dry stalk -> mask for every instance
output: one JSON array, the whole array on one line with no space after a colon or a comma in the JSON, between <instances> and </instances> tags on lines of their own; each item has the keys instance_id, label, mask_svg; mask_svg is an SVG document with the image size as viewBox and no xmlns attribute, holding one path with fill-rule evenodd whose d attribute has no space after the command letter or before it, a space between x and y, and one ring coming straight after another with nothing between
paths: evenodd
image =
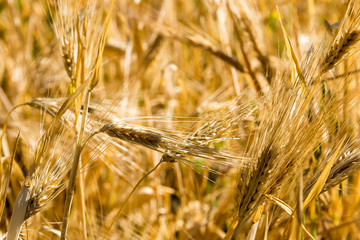
<instances>
[{"instance_id":1,"label":"dry stalk","mask_svg":"<svg viewBox=\"0 0 360 240\"><path fill-rule=\"evenodd\" d=\"M152 173L159 167L161 163L170 161L171 162L172 160L170 156L170 158L165 154L164 154L160 161L148 172L140 179L132 189L131 192L130 192L122 205L122 206L117 213L115 217L107 229L105 236L108 236L111 229L115 223L116 221L121 215L124 209L132 196L145 178L149 176Z\"/></svg>"},{"instance_id":2,"label":"dry stalk","mask_svg":"<svg viewBox=\"0 0 360 240\"><path fill-rule=\"evenodd\" d=\"M82 143L84 132L87 115L86 113L87 113L88 106L90 99L90 91L87 91L86 94L84 101L84 107L85 111L82 117L81 125L79 133L77 136L75 153L74 156L73 166L71 170L69 184L66 199L64 211L63 223L62 228L61 235L61 239L65 240L67 231L68 221L71 209L72 200L74 192L76 176L78 172L78 168L80 160L81 154L83 148Z\"/></svg>"},{"instance_id":3,"label":"dry stalk","mask_svg":"<svg viewBox=\"0 0 360 240\"><path fill-rule=\"evenodd\" d=\"M89 6L86 4L83 12L78 13L75 7L75 13L78 14L76 21L70 19L70 25L78 38L73 39L73 44L78 46L78 48L70 50L74 53L77 49L78 60L76 64L77 68L75 78L75 82L72 80L71 84L76 86L70 86L71 91L77 88L77 86L88 80L89 84L85 96L83 106L83 112L80 126L77 126L77 134L76 147L74 156L73 167L70 174L70 179L66 198L61 235L61 239L65 240L67 231L68 223L74 191L76 177L82 150L84 146L82 144L86 123L91 93L96 86L99 80L98 76L102 60L102 54L104 50L105 44L106 33L114 3L114 1L112 1L110 9L107 14L102 31L99 33L97 28L101 25L101 16L94 16L93 9L90 9L97 6ZM85 239L86 237L85 203L82 199L82 221L84 230L83 232ZM76 107L76 116L82 104L78 104L81 100L76 99L75 103ZM80 188L83 188L83 180L81 175L80 178ZM65 4L63 7L74 7ZM69 10L65 9L65 14L67 14ZM59 22L63 22L61 16ZM80 189L81 195L84 189ZM76 120L74 125L78 125ZM68 62L66 58L64 62Z\"/></svg>"}]
</instances>

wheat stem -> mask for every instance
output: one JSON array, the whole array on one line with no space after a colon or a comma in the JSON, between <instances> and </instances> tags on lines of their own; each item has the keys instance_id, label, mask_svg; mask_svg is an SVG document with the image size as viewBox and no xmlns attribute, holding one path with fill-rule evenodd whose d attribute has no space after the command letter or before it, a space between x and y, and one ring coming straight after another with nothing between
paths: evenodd
<instances>
[{"instance_id":1,"label":"wheat stem","mask_svg":"<svg viewBox=\"0 0 360 240\"><path fill-rule=\"evenodd\" d=\"M66 236L67 228L68 224L68 220L70 213L71 209L71 205L74 193L75 181L82 150L83 148L82 142L85 126L87 115L90 98L91 92L90 90L87 90L84 101L84 106L81 125L80 130L77 137L77 143L74 158L73 166L70 175L70 179L66 198L62 228L61 235L61 240L65 240Z\"/></svg>"},{"instance_id":2,"label":"wheat stem","mask_svg":"<svg viewBox=\"0 0 360 240\"><path fill-rule=\"evenodd\" d=\"M85 185L85 172L80 172L79 181L79 185L80 203L80 209L81 217L82 231L83 239L87 239L87 235L86 218L86 214L85 195L84 191ZM79 164L82 165L82 161L80 157L80 159ZM83 151L81 150L80 150L81 152Z\"/></svg>"},{"instance_id":3,"label":"wheat stem","mask_svg":"<svg viewBox=\"0 0 360 240\"><path fill-rule=\"evenodd\" d=\"M127 204L130 199L137 189L144 179L157 169L163 161L163 157L155 166L154 168L153 168L142 177L133 188L129 195L127 197L124 203L117 213L115 218L114 218L112 222L108 228L106 232L105 236L109 236L108 235L111 229L115 223L118 218L119 218Z\"/></svg>"}]
</instances>

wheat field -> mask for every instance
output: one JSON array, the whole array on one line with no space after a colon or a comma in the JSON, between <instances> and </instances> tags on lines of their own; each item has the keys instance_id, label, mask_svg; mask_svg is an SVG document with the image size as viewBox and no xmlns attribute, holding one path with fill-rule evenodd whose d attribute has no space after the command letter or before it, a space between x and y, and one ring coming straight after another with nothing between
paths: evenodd
<instances>
[{"instance_id":1,"label":"wheat field","mask_svg":"<svg viewBox=\"0 0 360 240\"><path fill-rule=\"evenodd\" d=\"M163 0L0 0L0 7L0 180L0 239L80 239L199 240L321 239L340 240L360 239L360 60L360 2L356 0L291 0Z\"/></svg>"}]
</instances>

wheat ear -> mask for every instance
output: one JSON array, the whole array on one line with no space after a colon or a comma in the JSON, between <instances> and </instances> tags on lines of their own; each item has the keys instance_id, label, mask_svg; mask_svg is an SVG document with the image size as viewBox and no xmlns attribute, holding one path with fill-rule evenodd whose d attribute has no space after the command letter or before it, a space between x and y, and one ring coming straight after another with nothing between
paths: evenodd
<instances>
[{"instance_id":1,"label":"wheat ear","mask_svg":"<svg viewBox=\"0 0 360 240\"><path fill-rule=\"evenodd\" d=\"M336 39L335 40L328 51L322 64L322 74L325 73L333 68L345 58L350 52L359 40L360 39L360 35L359 31L355 30L353 31L349 31L351 32L346 31Z\"/></svg>"}]
</instances>

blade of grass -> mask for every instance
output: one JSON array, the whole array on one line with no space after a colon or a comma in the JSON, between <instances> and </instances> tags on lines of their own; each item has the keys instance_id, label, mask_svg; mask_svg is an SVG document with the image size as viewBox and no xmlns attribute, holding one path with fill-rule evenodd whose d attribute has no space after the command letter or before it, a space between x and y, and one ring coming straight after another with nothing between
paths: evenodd
<instances>
[{"instance_id":1,"label":"blade of grass","mask_svg":"<svg viewBox=\"0 0 360 240\"><path fill-rule=\"evenodd\" d=\"M30 198L30 192L29 188L25 186L22 189L18 195L16 199L13 213L10 222L7 240L18 240L18 237L20 233L21 227L24 222L24 220L27 208L28 202Z\"/></svg>"},{"instance_id":2,"label":"blade of grass","mask_svg":"<svg viewBox=\"0 0 360 240\"><path fill-rule=\"evenodd\" d=\"M292 217L294 217L294 212L293 208L286 203L282 200L276 197L271 195L265 194L265 198L267 199L278 206L282 209ZM305 233L313 240L315 240L315 239L311 234L305 227L303 223L301 226Z\"/></svg>"},{"instance_id":3,"label":"blade of grass","mask_svg":"<svg viewBox=\"0 0 360 240\"><path fill-rule=\"evenodd\" d=\"M281 15L277 5L276 6L280 23L284 37L285 41L286 51L287 49L287 54L290 60L293 64L293 68L296 72L298 77L303 85L303 86L306 90L306 85L305 81L298 59L292 46L292 44L290 38L287 33L281 19ZM293 80L297 81L294 75Z\"/></svg>"},{"instance_id":4,"label":"blade of grass","mask_svg":"<svg viewBox=\"0 0 360 240\"><path fill-rule=\"evenodd\" d=\"M346 139L347 138L343 138L343 139L339 144L339 145L336 150L332 156L326 164L322 172L317 181L314 185L309 194L306 198L303 205L305 209L309 204L312 200L313 200L320 194L323 187L327 179L330 172L332 166L334 162L337 158L342 147Z\"/></svg>"},{"instance_id":5,"label":"blade of grass","mask_svg":"<svg viewBox=\"0 0 360 240\"><path fill-rule=\"evenodd\" d=\"M14 149L13 150L12 155L9 161L8 166L5 177L2 180L2 184L0 190L0 219L2 219L2 217L4 209L6 197L8 187L11 173L14 159L20 136L20 134L19 132L15 141ZM1 174L3 174L2 171Z\"/></svg>"}]
</instances>

